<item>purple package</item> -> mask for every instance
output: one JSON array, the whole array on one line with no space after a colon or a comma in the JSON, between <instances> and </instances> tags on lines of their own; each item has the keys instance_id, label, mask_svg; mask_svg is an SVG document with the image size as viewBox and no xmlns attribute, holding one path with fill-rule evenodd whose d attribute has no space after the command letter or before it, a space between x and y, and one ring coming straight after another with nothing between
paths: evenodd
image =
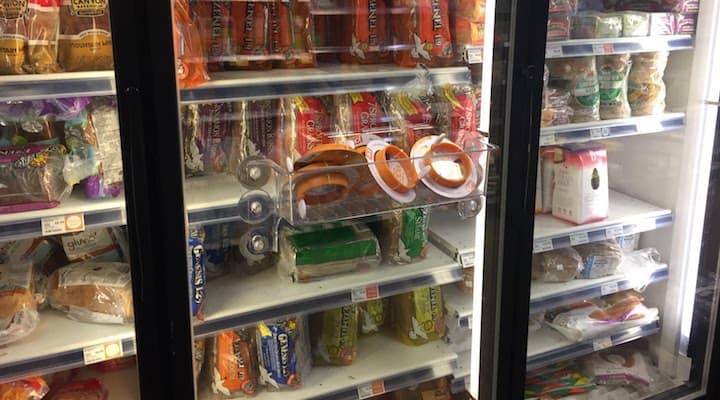
<instances>
[{"instance_id":1,"label":"purple package","mask_svg":"<svg viewBox=\"0 0 720 400\"><path fill-rule=\"evenodd\" d=\"M550 14L548 19L547 36L547 41L551 41L568 40L570 37L570 33L571 19L570 15L561 13L557 13L553 14Z\"/></svg>"},{"instance_id":2,"label":"purple package","mask_svg":"<svg viewBox=\"0 0 720 400\"><path fill-rule=\"evenodd\" d=\"M26 145L22 146L0 148L0 214L28 211L55 207L70 194L71 187L64 180L63 172L65 148L61 145Z\"/></svg>"},{"instance_id":3,"label":"purple package","mask_svg":"<svg viewBox=\"0 0 720 400\"><path fill-rule=\"evenodd\" d=\"M275 157L275 153L277 121L276 114L279 107L276 100L254 100L249 102L248 117L248 127L247 125L249 139L248 148L248 155L256 155L271 158Z\"/></svg>"},{"instance_id":4,"label":"purple package","mask_svg":"<svg viewBox=\"0 0 720 400\"><path fill-rule=\"evenodd\" d=\"M695 13L699 10L699 0L619 0L615 6L617 11L628 10L652 12L670 12Z\"/></svg>"},{"instance_id":5,"label":"purple package","mask_svg":"<svg viewBox=\"0 0 720 400\"><path fill-rule=\"evenodd\" d=\"M650 36L671 35L675 33L675 15L672 13L650 13L650 28L649 32Z\"/></svg>"},{"instance_id":6,"label":"purple package","mask_svg":"<svg viewBox=\"0 0 720 400\"><path fill-rule=\"evenodd\" d=\"M98 163L99 174L88 177L84 183L85 193L88 198L94 198L117 197L123 190L123 174L119 125L116 101L114 97L94 98L91 107L90 117L96 130L95 157Z\"/></svg>"},{"instance_id":7,"label":"purple package","mask_svg":"<svg viewBox=\"0 0 720 400\"><path fill-rule=\"evenodd\" d=\"M675 16L675 34L694 34L696 29L697 21L698 14L692 13L676 13Z\"/></svg>"},{"instance_id":8,"label":"purple package","mask_svg":"<svg viewBox=\"0 0 720 400\"><path fill-rule=\"evenodd\" d=\"M222 173L227 172L230 162L234 121L234 103L222 103L202 104L198 106L199 116L199 124L200 138L202 142L201 151L205 173Z\"/></svg>"}]
</instances>

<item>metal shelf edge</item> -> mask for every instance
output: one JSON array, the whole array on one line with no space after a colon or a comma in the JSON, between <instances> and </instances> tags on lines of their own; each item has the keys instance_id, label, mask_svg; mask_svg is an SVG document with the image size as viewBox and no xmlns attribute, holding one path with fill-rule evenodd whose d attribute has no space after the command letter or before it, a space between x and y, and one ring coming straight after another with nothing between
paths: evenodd
<instances>
[{"instance_id":1,"label":"metal shelf edge","mask_svg":"<svg viewBox=\"0 0 720 400\"><path fill-rule=\"evenodd\" d=\"M595 242L608 239L614 239L616 236L607 236L607 230L613 227L622 228L622 236L650 231L666 227L671 225L673 221L673 217L672 213L652 217L633 220L633 223L608 224L607 226L597 227L582 231L577 232L573 232L572 236L581 233L586 233L590 242ZM570 238L572 234L563 234L561 235L546 237L538 237L534 238L535 248L542 240L551 240L552 244L552 248L547 250L537 251L533 250L533 253L537 253L571 246ZM654 228L649 228L642 222L654 222Z\"/></svg>"},{"instance_id":2,"label":"metal shelf edge","mask_svg":"<svg viewBox=\"0 0 720 400\"><path fill-rule=\"evenodd\" d=\"M685 113L669 113L661 115L648 117L634 117L623 119L598 121L594 123L572 124L541 128L540 139L542 146L549 145L572 143L606 139L629 136L667 132L672 130L679 129L685 126Z\"/></svg>"},{"instance_id":3,"label":"metal shelf edge","mask_svg":"<svg viewBox=\"0 0 720 400\"><path fill-rule=\"evenodd\" d=\"M92 72L79 72L48 74L35 74L4 76L0 77L0 92L5 93L0 96L0 101L37 100L52 98L62 98L82 96L90 96L111 95L115 94L114 71L94 71Z\"/></svg>"},{"instance_id":4,"label":"metal shelf edge","mask_svg":"<svg viewBox=\"0 0 720 400\"><path fill-rule=\"evenodd\" d=\"M32 238L43 236L42 227L42 217L31 217L33 218L21 219L16 222L11 222L0 224L2 231L0 234L0 242ZM122 226L126 224L125 207L114 207L106 209L89 211L83 212L86 230L117 226ZM67 215L58 212L57 216Z\"/></svg>"},{"instance_id":5,"label":"metal shelf edge","mask_svg":"<svg viewBox=\"0 0 720 400\"><path fill-rule=\"evenodd\" d=\"M274 307L254 310L250 312L212 320L207 320L193 328L197 337L206 337L218 332L232 328L251 325L264 320L268 320L298 313L307 313L324 310L352 303L352 297L351 290L346 290L339 292L333 293L298 302L290 302ZM426 274L408 279L389 282L377 282L380 297L386 297L407 292L415 288L452 283L462 280L462 273L460 265L454 265L449 269L430 271Z\"/></svg>"},{"instance_id":6,"label":"metal shelf edge","mask_svg":"<svg viewBox=\"0 0 720 400\"><path fill-rule=\"evenodd\" d=\"M84 348L79 348L63 352L7 364L0 366L0 382L6 382L15 380L30 376L40 375L69 369L84 366ZM134 334L130 336L122 339L123 357L131 356L136 353Z\"/></svg>"},{"instance_id":7,"label":"metal shelf edge","mask_svg":"<svg viewBox=\"0 0 720 400\"><path fill-rule=\"evenodd\" d=\"M648 36L632 37L585 39L575 39L559 41L552 41L547 43L546 52L546 58L557 58L596 55L639 52L684 50L693 48L694 40L692 36L688 35L670 35L666 36Z\"/></svg>"},{"instance_id":8,"label":"metal shelf edge","mask_svg":"<svg viewBox=\"0 0 720 400\"><path fill-rule=\"evenodd\" d=\"M594 339L576 343L557 349L531 357L527 357L526 369L530 370L542 367L553 363L576 358L595 352L594 343L599 337ZM610 335L612 347L655 334L661 330L657 321L652 323L637 327L630 328Z\"/></svg>"}]
</instances>

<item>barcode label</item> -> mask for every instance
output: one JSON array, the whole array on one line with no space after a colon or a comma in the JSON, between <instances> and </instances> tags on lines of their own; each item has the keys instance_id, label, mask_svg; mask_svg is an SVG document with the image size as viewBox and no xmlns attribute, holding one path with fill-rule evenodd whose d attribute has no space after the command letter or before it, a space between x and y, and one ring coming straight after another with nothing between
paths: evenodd
<instances>
[{"instance_id":1,"label":"barcode label","mask_svg":"<svg viewBox=\"0 0 720 400\"><path fill-rule=\"evenodd\" d=\"M42 236L54 235L75 232L80 232L85 230L84 213L75 213L77 214L72 214L42 218L41 222L42 232Z\"/></svg>"},{"instance_id":2,"label":"barcode label","mask_svg":"<svg viewBox=\"0 0 720 400\"><path fill-rule=\"evenodd\" d=\"M589 242L589 238L587 233L585 232L580 232L582 233L578 233L570 235L570 242L573 246L587 243Z\"/></svg>"},{"instance_id":3,"label":"barcode label","mask_svg":"<svg viewBox=\"0 0 720 400\"><path fill-rule=\"evenodd\" d=\"M650 219L645 219L635 223L635 231L637 232L641 232L650 231L656 229L656 220L653 218L648 218Z\"/></svg>"},{"instance_id":4,"label":"barcode label","mask_svg":"<svg viewBox=\"0 0 720 400\"><path fill-rule=\"evenodd\" d=\"M546 58L553 58L562 57L563 53L562 46L558 45L551 45L549 44L546 49Z\"/></svg>"},{"instance_id":5,"label":"barcode label","mask_svg":"<svg viewBox=\"0 0 720 400\"><path fill-rule=\"evenodd\" d=\"M618 225L610 227L609 227L605 229L606 238L613 238L624 235L623 234L623 229L622 225Z\"/></svg>"},{"instance_id":6,"label":"barcode label","mask_svg":"<svg viewBox=\"0 0 720 400\"><path fill-rule=\"evenodd\" d=\"M366 384L360 385L357 390L359 399L366 399L375 396L380 395L385 393L385 386L383 380L380 380L372 382Z\"/></svg>"},{"instance_id":7,"label":"barcode label","mask_svg":"<svg viewBox=\"0 0 720 400\"><path fill-rule=\"evenodd\" d=\"M593 44L592 46L594 55L595 54L610 54L614 52L614 47L612 43L604 43L602 44Z\"/></svg>"},{"instance_id":8,"label":"barcode label","mask_svg":"<svg viewBox=\"0 0 720 400\"><path fill-rule=\"evenodd\" d=\"M597 339L593 341L593 347L594 351L597 351L605 349L613 346L611 337L607 337L605 338Z\"/></svg>"},{"instance_id":9,"label":"barcode label","mask_svg":"<svg viewBox=\"0 0 720 400\"><path fill-rule=\"evenodd\" d=\"M603 296L615 293L619 291L618 283L616 282L611 282L601 286L601 295L604 295Z\"/></svg>"},{"instance_id":10,"label":"barcode label","mask_svg":"<svg viewBox=\"0 0 720 400\"><path fill-rule=\"evenodd\" d=\"M539 140L540 146L545 146L554 145L556 142L556 138L554 134L542 134Z\"/></svg>"},{"instance_id":11,"label":"barcode label","mask_svg":"<svg viewBox=\"0 0 720 400\"><path fill-rule=\"evenodd\" d=\"M610 133L610 129L606 127L603 127L599 128L593 128L589 130L590 137L593 138L597 138L608 137Z\"/></svg>"},{"instance_id":12,"label":"barcode label","mask_svg":"<svg viewBox=\"0 0 720 400\"><path fill-rule=\"evenodd\" d=\"M482 63L482 48L468 48L466 52L466 55L468 64L475 64Z\"/></svg>"},{"instance_id":13,"label":"barcode label","mask_svg":"<svg viewBox=\"0 0 720 400\"><path fill-rule=\"evenodd\" d=\"M379 289L377 285L372 286L356 288L351 290L351 300L353 303L375 299L379 297Z\"/></svg>"},{"instance_id":14,"label":"barcode label","mask_svg":"<svg viewBox=\"0 0 720 400\"><path fill-rule=\"evenodd\" d=\"M534 253L538 253L548 251L553 249L553 245L552 240L553 239L547 238L543 239L538 239L534 241L534 245L533 250Z\"/></svg>"},{"instance_id":15,"label":"barcode label","mask_svg":"<svg viewBox=\"0 0 720 400\"><path fill-rule=\"evenodd\" d=\"M123 357L123 349L121 340L117 340L112 342L90 346L83 349L83 356L85 365L88 365L97 363L112 359Z\"/></svg>"},{"instance_id":16,"label":"barcode label","mask_svg":"<svg viewBox=\"0 0 720 400\"><path fill-rule=\"evenodd\" d=\"M474 259L475 255L473 251L468 253L464 253L460 254L459 259L460 257L460 263L463 268L469 268L474 267Z\"/></svg>"}]
</instances>

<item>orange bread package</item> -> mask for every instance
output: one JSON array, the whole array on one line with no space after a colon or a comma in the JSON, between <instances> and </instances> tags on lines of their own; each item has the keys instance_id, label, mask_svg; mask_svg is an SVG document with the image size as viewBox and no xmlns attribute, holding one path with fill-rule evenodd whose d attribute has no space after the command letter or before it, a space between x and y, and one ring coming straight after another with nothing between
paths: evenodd
<instances>
[{"instance_id":1,"label":"orange bread package","mask_svg":"<svg viewBox=\"0 0 720 400\"><path fill-rule=\"evenodd\" d=\"M113 59L108 0L80 1L63 0L60 10L60 27L58 57L61 67L66 71L84 71L107 70L113 69Z\"/></svg>"},{"instance_id":2,"label":"orange bread package","mask_svg":"<svg viewBox=\"0 0 720 400\"><path fill-rule=\"evenodd\" d=\"M270 50L275 61L275 66L281 68L292 68L315 67L316 59L312 49L312 21L309 1L291 0L292 1L277 0L269 3L270 33Z\"/></svg>"},{"instance_id":3,"label":"orange bread package","mask_svg":"<svg viewBox=\"0 0 720 400\"><path fill-rule=\"evenodd\" d=\"M230 52L234 58L225 64L226 68L233 69L270 69L272 65L269 54L269 3L253 1L233 1L231 8L231 21L229 35Z\"/></svg>"},{"instance_id":4,"label":"orange bread package","mask_svg":"<svg viewBox=\"0 0 720 400\"><path fill-rule=\"evenodd\" d=\"M186 0L176 0L174 10L175 29L174 30L174 40L176 60L177 76L180 88L194 87L209 80L207 73L207 67L203 49L201 37L196 24L190 17L189 6Z\"/></svg>"},{"instance_id":5,"label":"orange bread package","mask_svg":"<svg viewBox=\"0 0 720 400\"><path fill-rule=\"evenodd\" d=\"M348 21L345 25L345 41L350 48L340 56L343 62L364 64L381 63L391 62L391 53L389 49L391 42L389 11L387 0L351 0L353 11L348 17Z\"/></svg>"},{"instance_id":6,"label":"orange bread package","mask_svg":"<svg viewBox=\"0 0 720 400\"><path fill-rule=\"evenodd\" d=\"M0 384L0 399L5 400L38 400L43 398L48 393L49 389L48 384L41 378L35 377L17 380L16 381Z\"/></svg>"},{"instance_id":7,"label":"orange bread package","mask_svg":"<svg viewBox=\"0 0 720 400\"><path fill-rule=\"evenodd\" d=\"M107 400L109 395L107 390L100 379L86 379L88 380L75 381L67 383L57 387L53 387L51 392L48 396L49 400Z\"/></svg>"},{"instance_id":8,"label":"orange bread package","mask_svg":"<svg viewBox=\"0 0 720 400\"><path fill-rule=\"evenodd\" d=\"M453 0L451 7L451 30L453 41L455 45L455 51L457 58L461 61L465 53L466 47L471 46L482 46L484 37L485 5L485 0Z\"/></svg>"},{"instance_id":9,"label":"orange bread package","mask_svg":"<svg viewBox=\"0 0 720 400\"><path fill-rule=\"evenodd\" d=\"M204 52L207 62L208 70L215 71L223 69L221 63L227 57L231 55L229 41L231 18L230 13L232 4L236 3L223 0L212 0L210 1L193 1L190 3L192 16L199 32Z\"/></svg>"},{"instance_id":10,"label":"orange bread package","mask_svg":"<svg viewBox=\"0 0 720 400\"><path fill-rule=\"evenodd\" d=\"M454 56L449 17L449 0L393 0L393 8L397 14L393 14L392 27L395 45L401 47L395 54L395 62L403 66L413 67L420 63L431 67L446 66L454 62Z\"/></svg>"}]
</instances>

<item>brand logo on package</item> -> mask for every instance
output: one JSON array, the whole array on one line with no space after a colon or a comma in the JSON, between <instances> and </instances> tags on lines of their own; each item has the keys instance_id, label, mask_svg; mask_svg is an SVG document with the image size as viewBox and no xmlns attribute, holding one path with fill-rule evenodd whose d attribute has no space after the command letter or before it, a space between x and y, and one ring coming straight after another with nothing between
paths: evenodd
<instances>
[{"instance_id":1,"label":"brand logo on package","mask_svg":"<svg viewBox=\"0 0 720 400\"><path fill-rule=\"evenodd\" d=\"M102 16L107 8L107 0L70 0L70 11L72 15L82 16L89 17L93 17Z\"/></svg>"},{"instance_id":2,"label":"brand logo on package","mask_svg":"<svg viewBox=\"0 0 720 400\"><path fill-rule=\"evenodd\" d=\"M0 17L7 19L15 19L19 18L23 16L27 13L28 9L28 0L0 0Z\"/></svg>"}]
</instances>

